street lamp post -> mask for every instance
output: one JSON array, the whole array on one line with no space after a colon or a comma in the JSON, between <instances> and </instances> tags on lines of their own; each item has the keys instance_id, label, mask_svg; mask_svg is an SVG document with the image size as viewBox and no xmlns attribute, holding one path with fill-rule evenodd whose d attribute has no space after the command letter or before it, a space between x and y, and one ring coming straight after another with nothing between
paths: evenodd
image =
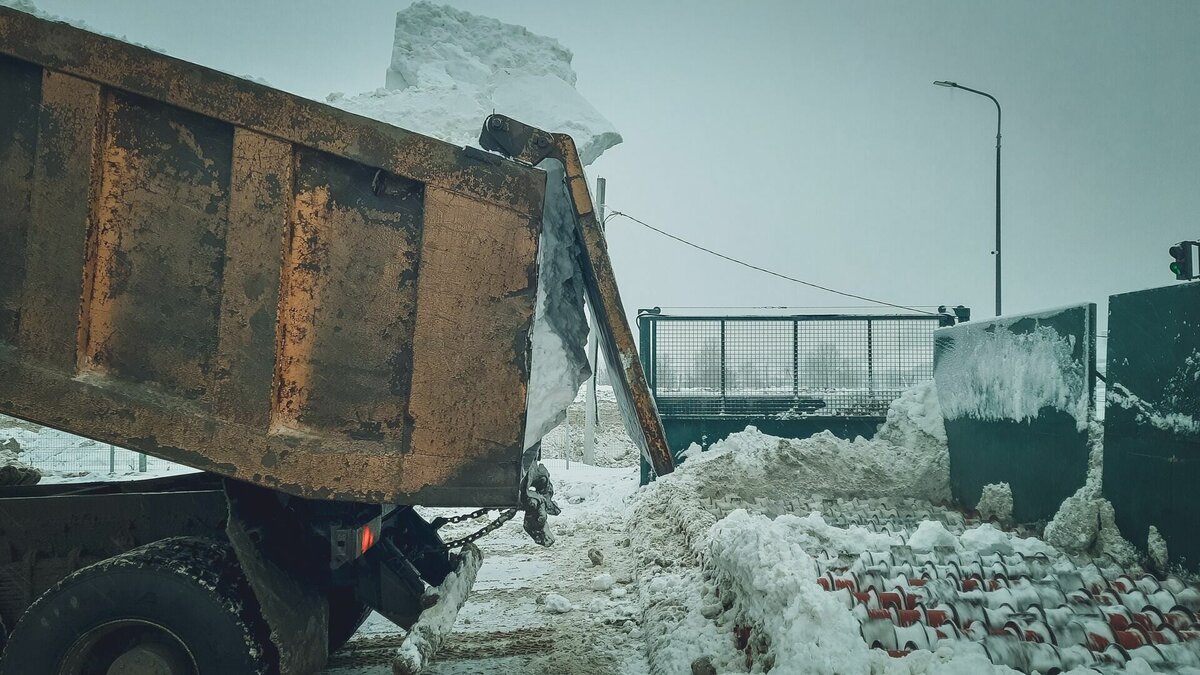
<instances>
[{"instance_id":1,"label":"street lamp post","mask_svg":"<svg viewBox=\"0 0 1200 675\"><path fill-rule=\"evenodd\" d=\"M957 88L986 97L996 105L997 111L996 156L995 249L995 312L997 316L1002 315L1001 288L1001 107L997 99L988 93L960 85L954 82L946 81L937 81L932 84L944 87Z\"/></svg>"}]
</instances>

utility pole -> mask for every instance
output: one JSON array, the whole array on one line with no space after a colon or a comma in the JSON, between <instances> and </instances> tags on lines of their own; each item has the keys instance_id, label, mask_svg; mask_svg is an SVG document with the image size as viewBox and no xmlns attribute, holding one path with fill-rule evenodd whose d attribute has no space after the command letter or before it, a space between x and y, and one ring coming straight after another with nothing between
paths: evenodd
<instances>
[{"instance_id":1,"label":"utility pole","mask_svg":"<svg viewBox=\"0 0 1200 675\"><path fill-rule=\"evenodd\" d=\"M592 315L592 324L588 340L588 350L589 358L592 368L592 374L586 385L586 398L585 423L583 445L583 464L594 465L595 460L594 455L595 433L597 422L597 381L599 366L598 353L597 322L594 310ZM598 223L603 230L604 225L606 180L602 177L598 177L596 181Z\"/></svg>"}]
</instances>

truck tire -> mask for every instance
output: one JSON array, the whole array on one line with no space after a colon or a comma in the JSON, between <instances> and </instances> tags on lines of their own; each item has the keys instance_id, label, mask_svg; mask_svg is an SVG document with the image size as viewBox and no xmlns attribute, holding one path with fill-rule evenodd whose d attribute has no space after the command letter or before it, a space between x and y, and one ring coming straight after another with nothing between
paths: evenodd
<instances>
[{"instance_id":1,"label":"truck tire","mask_svg":"<svg viewBox=\"0 0 1200 675\"><path fill-rule=\"evenodd\" d=\"M372 609L358 599L352 589L336 587L329 592L329 637L328 650L330 654L334 653L348 642L371 613Z\"/></svg>"},{"instance_id":2,"label":"truck tire","mask_svg":"<svg viewBox=\"0 0 1200 675\"><path fill-rule=\"evenodd\" d=\"M0 675L119 675L141 673L180 675L234 674L269 675L278 672L278 657L255 599L229 545L201 538L179 537L154 542L74 572L38 598L15 625L0 661Z\"/></svg>"}]
</instances>

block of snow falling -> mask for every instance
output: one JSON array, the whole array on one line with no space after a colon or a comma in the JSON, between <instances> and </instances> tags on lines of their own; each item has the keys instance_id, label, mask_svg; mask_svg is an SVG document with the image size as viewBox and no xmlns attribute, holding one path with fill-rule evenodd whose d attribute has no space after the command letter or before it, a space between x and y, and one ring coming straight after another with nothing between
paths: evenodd
<instances>
[{"instance_id":1,"label":"block of snow falling","mask_svg":"<svg viewBox=\"0 0 1200 675\"><path fill-rule=\"evenodd\" d=\"M572 67L573 54L554 39L532 33L525 28L429 2L417 2L397 13L394 46L383 88L356 96L330 95L329 102L344 109L459 145L475 145L485 116L495 111L552 132L568 133L575 139L584 165L592 163L606 149L622 141L614 127L575 89L576 75Z\"/></svg>"}]
</instances>

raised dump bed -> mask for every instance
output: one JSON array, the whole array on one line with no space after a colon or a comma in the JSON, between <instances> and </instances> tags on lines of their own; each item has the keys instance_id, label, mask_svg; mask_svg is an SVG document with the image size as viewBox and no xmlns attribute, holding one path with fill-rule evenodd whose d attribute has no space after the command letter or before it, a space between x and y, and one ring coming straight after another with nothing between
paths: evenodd
<instances>
[{"instance_id":1,"label":"raised dump bed","mask_svg":"<svg viewBox=\"0 0 1200 675\"><path fill-rule=\"evenodd\" d=\"M512 505L528 463L524 434L546 173L531 166L448 144L128 44L0 7L0 301L0 412L307 498L434 505Z\"/></svg>"}]
</instances>

